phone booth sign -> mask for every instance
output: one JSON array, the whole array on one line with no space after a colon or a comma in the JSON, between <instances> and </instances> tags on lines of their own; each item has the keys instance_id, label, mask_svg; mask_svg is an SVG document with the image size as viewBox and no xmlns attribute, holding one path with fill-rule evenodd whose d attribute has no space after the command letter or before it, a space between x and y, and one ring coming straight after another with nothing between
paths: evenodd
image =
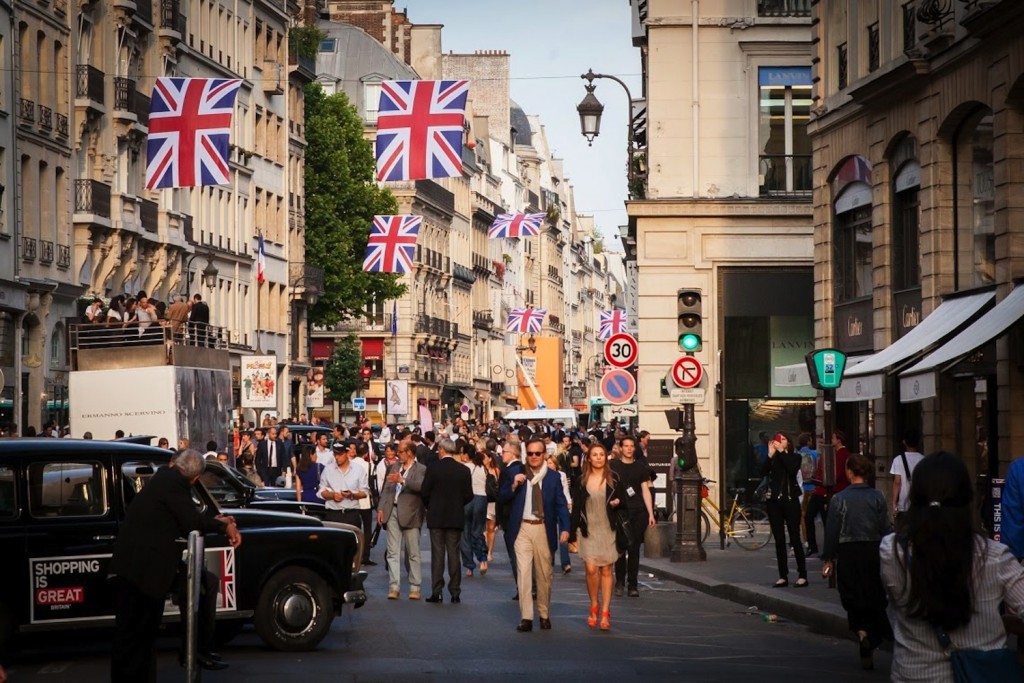
<instances>
[{"instance_id":1,"label":"phone booth sign","mask_svg":"<svg viewBox=\"0 0 1024 683\"><path fill-rule=\"evenodd\" d=\"M847 358L846 354L836 349L828 348L811 352L806 355L805 360L810 377L811 383L816 389L833 390L840 386L845 369Z\"/></svg>"}]
</instances>

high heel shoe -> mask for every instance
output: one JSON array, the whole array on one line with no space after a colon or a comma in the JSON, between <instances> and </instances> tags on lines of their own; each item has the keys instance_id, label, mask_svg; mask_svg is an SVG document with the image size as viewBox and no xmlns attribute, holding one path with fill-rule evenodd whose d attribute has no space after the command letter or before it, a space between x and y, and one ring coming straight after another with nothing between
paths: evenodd
<instances>
[{"instance_id":1,"label":"high heel shoe","mask_svg":"<svg viewBox=\"0 0 1024 683\"><path fill-rule=\"evenodd\" d=\"M592 605L589 614L588 618L587 623L590 628L596 627L598 622L598 612L599 608L598 605Z\"/></svg>"},{"instance_id":2,"label":"high heel shoe","mask_svg":"<svg viewBox=\"0 0 1024 683\"><path fill-rule=\"evenodd\" d=\"M610 630L610 611L603 611L601 614L600 626L600 630L606 631Z\"/></svg>"}]
</instances>

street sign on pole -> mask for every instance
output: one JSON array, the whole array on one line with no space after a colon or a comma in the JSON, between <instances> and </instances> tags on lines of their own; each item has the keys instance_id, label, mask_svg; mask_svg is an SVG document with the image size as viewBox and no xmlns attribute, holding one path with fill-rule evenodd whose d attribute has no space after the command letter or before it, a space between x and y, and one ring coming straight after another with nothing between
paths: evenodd
<instances>
[{"instance_id":1,"label":"street sign on pole","mask_svg":"<svg viewBox=\"0 0 1024 683\"><path fill-rule=\"evenodd\" d=\"M700 404L704 403L706 396L706 390L701 386L696 388L674 388L669 390L670 398L673 402L683 404Z\"/></svg>"},{"instance_id":2,"label":"street sign on pole","mask_svg":"<svg viewBox=\"0 0 1024 683\"><path fill-rule=\"evenodd\" d=\"M636 339L631 335L624 333L618 333L611 336L606 342L604 348L604 356L607 363L617 368L628 368L636 362L638 354L638 345Z\"/></svg>"},{"instance_id":3,"label":"street sign on pole","mask_svg":"<svg viewBox=\"0 0 1024 683\"><path fill-rule=\"evenodd\" d=\"M700 384L703 377L703 366L694 356L683 356L676 360L671 369L670 376L675 385L681 388L692 388L696 387Z\"/></svg>"},{"instance_id":4,"label":"street sign on pole","mask_svg":"<svg viewBox=\"0 0 1024 683\"><path fill-rule=\"evenodd\" d=\"M358 412L362 412L366 410L366 397L354 397L352 403L353 401L353 409Z\"/></svg>"},{"instance_id":5,"label":"street sign on pole","mask_svg":"<svg viewBox=\"0 0 1024 683\"><path fill-rule=\"evenodd\" d=\"M620 418L637 417L639 414L638 405L635 403L628 403L628 404L608 406L605 410L605 415L607 419L616 418Z\"/></svg>"},{"instance_id":6,"label":"street sign on pole","mask_svg":"<svg viewBox=\"0 0 1024 683\"><path fill-rule=\"evenodd\" d=\"M631 402L636 392L636 380L630 372L620 369L611 369L601 379L600 384L601 394L609 403L619 405Z\"/></svg>"}]
</instances>

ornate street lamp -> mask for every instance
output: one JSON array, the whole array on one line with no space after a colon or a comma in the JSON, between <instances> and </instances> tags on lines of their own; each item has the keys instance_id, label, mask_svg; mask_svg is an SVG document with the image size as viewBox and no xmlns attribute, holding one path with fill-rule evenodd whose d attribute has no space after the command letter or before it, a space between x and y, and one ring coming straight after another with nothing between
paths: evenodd
<instances>
[{"instance_id":1,"label":"ornate street lamp","mask_svg":"<svg viewBox=\"0 0 1024 683\"><path fill-rule=\"evenodd\" d=\"M626 157L628 190L631 198L636 195L634 186L635 168L636 162L634 158L632 118L631 110L633 105L633 100L627 85L620 79L611 75L595 73L590 69L580 77L588 82L585 86L586 94L584 98L577 107L581 124L581 132L591 146L594 138L598 136L600 129L600 122L604 107L594 94L596 86L592 83L597 79L609 79L619 84L626 93L628 109L627 120L627 153Z\"/></svg>"},{"instance_id":2,"label":"ornate street lamp","mask_svg":"<svg viewBox=\"0 0 1024 683\"><path fill-rule=\"evenodd\" d=\"M213 255L211 251L208 255L208 261L207 266L203 269L202 274L204 283L208 289L214 289L217 284L217 280L219 272L213 263Z\"/></svg>"},{"instance_id":3,"label":"ornate street lamp","mask_svg":"<svg viewBox=\"0 0 1024 683\"><path fill-rule=\"evenodd\" d=\"M583 100L578 104L577 109L580 118L581 130L582 134L588 141L588 146L592 146L593 140L599 135L600 129L601 117L605 106L598 100L594 94L595 86L589 83L585 86L586 90L586 94Z\"/></svg>"}]
</instances>

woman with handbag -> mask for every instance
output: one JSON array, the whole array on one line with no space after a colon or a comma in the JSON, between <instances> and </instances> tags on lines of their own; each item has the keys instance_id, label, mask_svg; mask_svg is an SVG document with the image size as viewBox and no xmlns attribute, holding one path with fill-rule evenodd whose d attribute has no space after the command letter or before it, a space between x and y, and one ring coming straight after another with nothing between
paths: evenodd
<instances>
[{"instance_id":1,"label":"woman with handbag","mask_svg":"<svg viewBox=\"0 0 1024 683\"><path fill-rule=\"evenodd\" d=\"M1013 613L1024 612L1024 569L1005 546L980 534L971 478L961 458L945 451L927 456L914 468L909 505L899 531L883 538L880 549L882 580L889 597L888 611L895 640L891 672L892 681L1020 681L1022 675L1016 652L1006 647L1007 638L1000 612L1000 603Z\"/></svg>"},{"instance_id":2,"label":"woman with handbag","mask_svg":"<svg viewBox=\"0 0 1024 683\"><path fill-rule=\"evenodd\" d=\"M616 478L608 464L607 452L603 445L595 444L588 449L581 476L576 485L573 496L570 538L570 543L578 542L578 553L585 566L585 577L590 603L588 626L593 628L599 624L601 630L610 630L610 604L612 593L614 564L629 545L629 532L620 525L621 516L618 509L623 496ZM600 623L597 617L600 609Z\"/></svg>"},{"instance_id":3,"label":"woman with handbag","mask_svg":"<svg viewBox=\"0 0 1024 683\"><path fill-rule=\"evenodd\" d=\"M487 503L486 512L485 540L487 551L487 562L493 561L493 547L496 534L497 520L497 510L498 480L501 470L496 457L493 452L496 445L489 450L483 451L483 461L486 472L485 489Z\"/></svg>"},{"instance_id":4,"label":"woman with handbag","mask_svg":"<svg viewBox=\"0 0 1024 683\"><path fill-rule=\"evenodd\" d=\"M797 474L800 469L801 457L795 452L788 435L778 432L768 444L768 456L762 467L762 476L768 477L768 491L765 504L771 530L775 541L779 579L772 586L778 588L788 586L788 559L786 545L786 532L789 532L789 543L793 550L797 565L798 578L794 586L800 589L808 585L806 563L800 529L800 488L797 482Z\"/></svg>"}]
</instances>

